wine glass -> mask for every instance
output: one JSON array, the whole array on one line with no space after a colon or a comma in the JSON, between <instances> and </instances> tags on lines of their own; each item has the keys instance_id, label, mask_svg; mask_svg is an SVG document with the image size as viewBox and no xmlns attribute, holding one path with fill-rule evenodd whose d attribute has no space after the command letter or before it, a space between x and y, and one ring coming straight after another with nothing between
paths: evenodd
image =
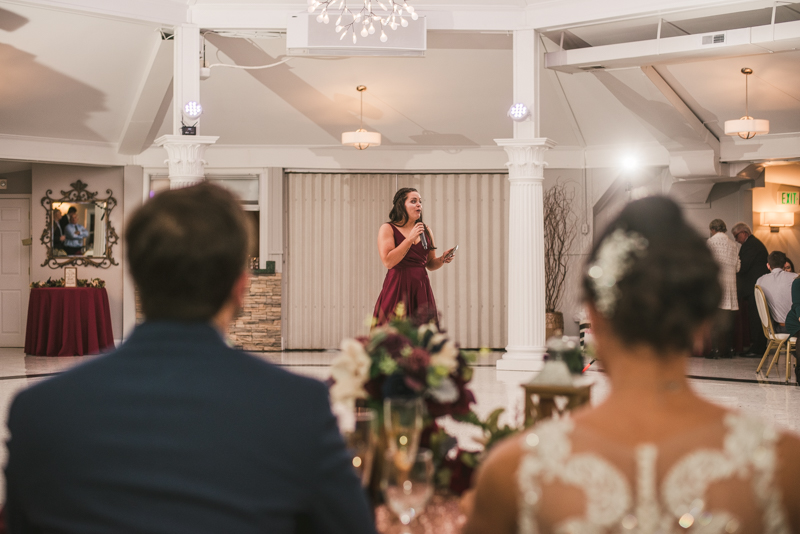
<instances>
[{"instance_id":1,"label":"wine glass","mask_svg":"<svg viewBox=\"0 0 800 534\"><path fill-rule=\"evenodd\" d=\"M408 525L416 517L421 514L433 494L434 489L433 480L434 469L431 450L426 449L419 449L412 462L407 462L400 452L387 450L384 459L381 483L381 489L384 495L387 507L397 516L403 525Z\"/></svg>"},{"instance_id":2,"label":"wine glass","mask_svg":"<svg viewBox=\"0 0 800 534\"><path fill-rule=\"evenodd\" d=\"M364 487L368 486L372 470L373 461L377 438L377 413L373 410L366 408L357 408L355 414L355 425L352 431L343 432L343 436L347 447L353 455L352 464Z\"/></svg>"},{"instance_id":3,"label":"wine glass","mask_svg":"<svg viewBox=\"0 0 800 534\"><path fill-rule=\"evenodd\" d=\"M386 398L384 402L384 423L387 440L387 447L389 452L394 453L394 462L404 462L408 469L416 456L423 424L422 416L424 406L421 398Z\"/></svg>"}]
</instances>

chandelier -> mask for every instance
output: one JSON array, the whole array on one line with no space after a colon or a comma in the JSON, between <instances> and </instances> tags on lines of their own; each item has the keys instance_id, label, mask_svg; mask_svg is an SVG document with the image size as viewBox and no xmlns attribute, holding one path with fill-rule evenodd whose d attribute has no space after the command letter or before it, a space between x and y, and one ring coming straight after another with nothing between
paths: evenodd
<instances>
[{"instance_id":1,"label":"chandelier","mask_svg":"<svg viewBox=\"0 0 800 534\"><path fill-rule=\"evenodd\" d=\"M321 10L316 18L317 22L328 24L330 20L329 10L333 16L338 16L335 23L335 32L341 34L340 40L344 39L347 34L351 32L353 44L357 42L356 32L359 27L361 37L368 37L376 32L376 23L380 28L380 42L386 42L388 38L384 30L387 26L393 30L399 26L408 27L408 22L403 14L404 11L413 20L418 20L418 15L413 7L409 5L407 1L385 0L350 0L357 6L352 9L348 6L348 0L308 0L309 7L308 12L313 13L321 6ZM376 10L378 5L381 10Z\"/></svg>"},{"instance_id":2,"label":"chandelier","mask_svg":"<svg viewBox=\"0 0 800 534\"><path fill-rule=\"evenodd\" d=\"M381 143L381 134L376 132L369 132L363 128L363 93L367 88L363 85L359 85L356 89L360 92L361 98L360 128L353 132L342 132L342 144L346 146L352 146L360 150L363 150L371 146L379 146Z\"/></svg>"},{"instance_id":3,"label":"chandelier","mask_svg":"<svg viewBox=\"0 0 800 534\"><path fill-rule=\"evenodd\" d=\"M742 68L741 71L745 76L746 84L746 90L745 101L746 107L744 116L737 120L731 120L725 121L724 125L725 135L737 135L744 139L750 139L759 134L765 134L769 133L769 120L755 119L749 115L748 92L748 78L754 71L750 68Z\"/></svg>"}]
</instances>

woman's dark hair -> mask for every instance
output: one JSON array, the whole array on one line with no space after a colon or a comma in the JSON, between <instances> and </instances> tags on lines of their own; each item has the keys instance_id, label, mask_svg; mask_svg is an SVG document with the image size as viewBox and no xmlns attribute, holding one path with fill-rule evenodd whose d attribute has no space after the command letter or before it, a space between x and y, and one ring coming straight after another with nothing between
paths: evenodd
<instances>
[{"instance_id":1,"label":"woman's dark hair","mask_svg":"<svg viewBox=\"0 0 800 534\"><path fill-rule=\"evenodd\" d=\"M595 244L588 260L589 266L595 262L606 238L617 231L637 234L648 241L641 254L636 254L612 288L602 287L586 272L583 278L584 299L596 307L598 292L613 291L614 299L613 310L605 315L616 335L628 346L643 344L651 346L659 353L691 350L694 334L701 323L715 316L722 294L718 278L719 268L704 240L685 220L678 205L667 197L649 197L629 203L609 225Z\"/></svg>"},{"instance_id":2,"label":"woman's dark hair","mask_svg":"<svg viewBox=\"0 0 800 534\"><path fill-rule=\"evenodd\" d=\"M414 188L400 188L395 194L393 200L393 206L389 214L389 221L396 226L403 226L408 222L409 217L405 207L405 204L408 194L412 192L419 192ZM435 250L436 248L433 243L433 240L426 225L425 226L425 232L428 243L428 250ZM422 218L420 215L419 222L422 222Z\"/></svg>"},{"instance_id":3,"label":"woman's dark hair","mask_svg":"<svg viewBox=\"0 0 800 534\"><path fill-rule=\"evenodd\" d=\"M786 258L786 264L787 262L790 266L791 271L787 271L794 273L795 271L794 262L793 264L792 260L787 257Z\"/></svg>"},{"instance_id":4,"label":"woman's dark hair","mask_svg":"<svg viewBox=\"0 0 800 534\"><path fill-rule=\"evenodd\" d=\"M250 236L248 222L239 202L233 194L221 187L204 182L198 185L159 193L135 212L126 230L127 252L132 276L139 293L144 314L147 320L208 321L219 311L231 294L234 284L245 270Z\"/></svg>"}]
</instances>

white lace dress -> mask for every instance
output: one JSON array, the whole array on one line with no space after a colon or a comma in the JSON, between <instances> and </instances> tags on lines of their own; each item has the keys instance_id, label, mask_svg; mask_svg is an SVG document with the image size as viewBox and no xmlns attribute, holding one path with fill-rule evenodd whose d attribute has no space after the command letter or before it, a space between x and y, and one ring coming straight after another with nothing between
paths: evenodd
<instances>
[{"instance_id":1,"label":"white lace dress","mask_svg":"<svg viewBox=\"0 0 800 534\"><path fill-rule=\"evenodd\" d=\"M716 424L675 437L658 444L643 444L632 448L611 442L587 429L576 427L570 419L552 420L537 425L523 440L525 452L518 473L520 496L518 525L520 534L561 533L741 533L760 532L773 534L790 532L780 492L774 480L777 433L768 425L752 417L730 413Z\"/></svg>"}]
</instances>

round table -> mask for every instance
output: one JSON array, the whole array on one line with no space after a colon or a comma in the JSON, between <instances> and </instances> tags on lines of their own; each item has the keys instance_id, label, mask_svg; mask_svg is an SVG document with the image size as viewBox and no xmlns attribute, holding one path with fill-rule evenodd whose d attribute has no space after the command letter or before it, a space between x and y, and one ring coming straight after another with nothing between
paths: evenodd
<instances>
[{"instance_id":1,"label":"round table","mask_svg":"<svg viewBox=\"0 0 800 534\"><path fill-rule=\"evenodd\" d=\"M83 288L31 288L30 293L24 352L29 355L50 356L78 356L99 353L107 349L114 348L114 343L108 298L105 288L81 287Z\"/></svg>"}]
</instances>

